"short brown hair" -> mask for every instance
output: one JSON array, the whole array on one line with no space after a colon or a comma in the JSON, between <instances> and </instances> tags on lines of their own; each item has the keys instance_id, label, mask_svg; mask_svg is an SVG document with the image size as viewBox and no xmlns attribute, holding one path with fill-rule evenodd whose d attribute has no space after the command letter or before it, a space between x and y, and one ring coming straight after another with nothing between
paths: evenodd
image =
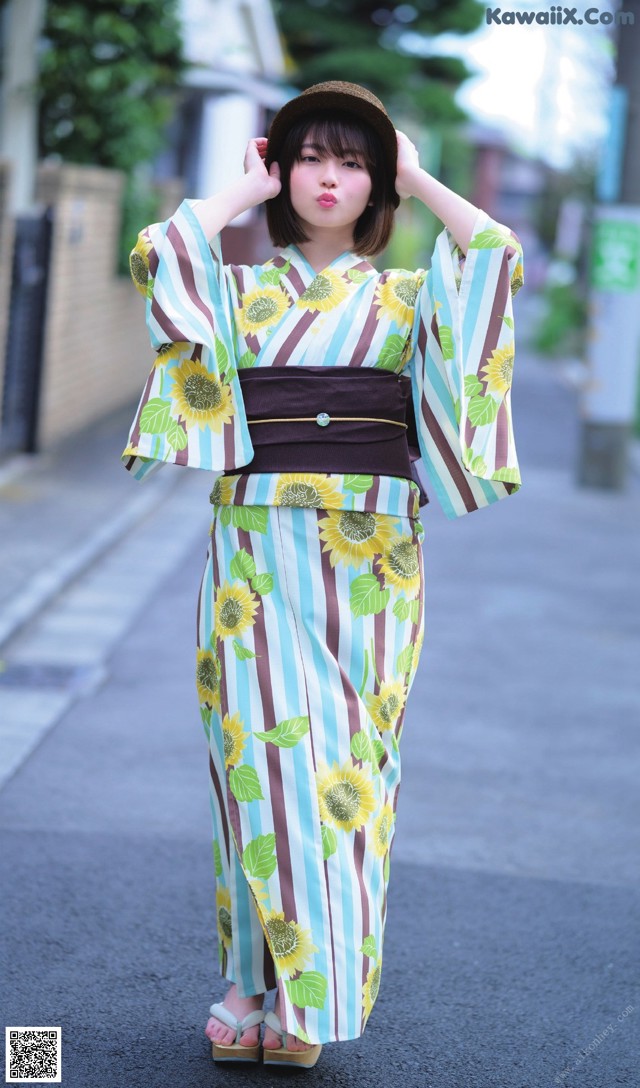
<instances>
[{"instance_id":1,"label":"short brown hair","mask_svg":"<svg viewBox=\"0 0 640 1088\"><path fill-rule=\"evenodd\" d=\"M395 207L392 197L395 191L395 178L390 178L385 167L386 159L378 136L374 129L354 115L323 111L309 114L295 122L287 133L278 157L282 187L279 194L266 202L267 224L273 245L281 247L309 240L291 203L289 182L292 165L301 159L301 148L308 134L313 131L313 142L325 152L341 157L347 153L357 152L362 156L372 181L371 199L374 205L365 208L354 229L354 252L360 256L375 256L387 246L393 229Z\"/></svg>"}]
</instances>

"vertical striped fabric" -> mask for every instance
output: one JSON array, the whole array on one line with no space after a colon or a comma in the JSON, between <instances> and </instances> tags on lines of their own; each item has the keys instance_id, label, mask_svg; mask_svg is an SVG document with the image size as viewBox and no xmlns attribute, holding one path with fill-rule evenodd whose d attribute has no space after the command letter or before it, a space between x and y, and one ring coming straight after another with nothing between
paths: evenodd
<instances>
[{"instance_id":1,"label":"vertical striped fabric","mask_svg":"<svg viewBox=\"0 0 640 1088\"><path fill-rule=\"evenodd\" d=\"M209 740L220 965L224 976L238 984L240 994L263 993L278 981L281 1015L288 1030L313 1043L356 1038L362 1033L379 989L393 827L400 782L400 746L406 699L415 674L423 638L423 528L416 519L369 511L340 511L298 506L242 506L243 517L255 512L255 529L223 524L224 505L216 505L198 609L198 681L203 719ZM339 521L355 543L349 555L334 533Z\"/></svg>"}]
</instances>

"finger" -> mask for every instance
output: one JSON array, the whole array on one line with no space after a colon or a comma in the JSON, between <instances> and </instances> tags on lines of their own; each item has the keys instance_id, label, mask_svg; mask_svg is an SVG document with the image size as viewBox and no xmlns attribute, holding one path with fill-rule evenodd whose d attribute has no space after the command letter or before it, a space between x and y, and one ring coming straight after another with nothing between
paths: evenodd
<instances>
[{"instance_id":1,"label":"finger","mask_svg":"<svg viewBox=\"0 0 640 1088\"><path fill-rule=\"evenodd\" d=\"M279 163L275 161L270 164L269 172L270 176L280 179L281 174L279 164Z\"/></svg>"}]
</instances>

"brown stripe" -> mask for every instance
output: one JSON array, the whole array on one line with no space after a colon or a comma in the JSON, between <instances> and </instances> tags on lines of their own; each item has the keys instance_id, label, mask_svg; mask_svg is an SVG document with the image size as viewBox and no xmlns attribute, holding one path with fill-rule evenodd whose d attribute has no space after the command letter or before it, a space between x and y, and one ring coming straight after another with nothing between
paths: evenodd
<instances>
[{"instance_id":1,"label":"brown stripe","mask_svg":"<svg viewBox=\"0 0 640 1088\"><path fill-rule=\"evenodd\" d=\"M294 297L298 297L304 293L306 287L299 273L292 263L289 271L282 276L281 278L289 283L292 289L291 293Z\"/></svg>"},{"instance_id":2,"label":"brown stripe","mask_svg":"<svg viewBox=\"0 0 640 1088\"><path fill-rule=\"evenodd\" d=\"M209 764L211 777L218 799L223 821L223 829L226 853L230 860L230 845L229 826L225 818L228 814L228 804L225 804L224 796L230 795L225 782L223 791L223 785L219 778L210 753ZM228 711L228 706L226 686L226 676L224 668L224 654L219 651L222 640L217 638L215 648L220 664L221 671L220 676L220 695L221 699L220 720ZM212 547L213 567L213 598L211 604L212 615L215 619L215 604L216 590L220 585L220 574L216 548Z\"/></svg>"},{"instance_id":3,"label":"brown stripe","mask_svg":"<svg viewBox=\"0 0 640 1088\"><path fill-rule=\"evenodd\" d=\"M354 832L353 855L354 865L360 889L362 912L362 926L361 930L362 944L370 931L370 917L368 896L363 876L363 863L365 852L366 835L363 827ZM363 987L366 981L367 967L367 960L363 955L361 973L361 983Z\"/></svg>"},{"instance_id":4,"label":"brown stripe","mask_svg":"<svg viewBox=\"0 0 640 1088\"><path fill-rule=\"evenodd\" d=\"M150 372L145 385L136 416L134 427L131 432L130 445L137 447L139 444L141 431L140 430L140 420L142 411L148 401L155 374L155 365Z\"/></svg>"},{"instance_id":5,"label":"brown stripe","mask_svg":"<svg viewBox=\"0 0 640 1088\"><path fill-rule=\"evenodd\" d=\"M506 467L508 458L508 416L504 398L500 405L497 416L496 425L496 435L495 466L496 470L503 467Z\"/></svg>"},{"instance_id":6,"label":"brown stripe","mask_svg":"<svg viewBox=\"0 0 640 1088\"><path fill-rule=\"evenodd\" d=\"M286 365L289 360L293 357L295 350L311 326L318 315L318 312L314 314L308 311L305 313L301 313L292 331L285 339L281 346L277 349L275 357L275 365ZM283 321L287 315L292 316L293 306L283 316Z\"/></svg>"},{"instance_id":7,"label":"brown stripe","mask_svg":"<svg viewBox=\"0 0 640 1088\"><path fill-rule=\"evenodd\" d=\"M366 512L375 512L377 509L378 500L380 488L380 476L377 475L373 477L373 483L371 488L366 492L364 508Z\"/></svg>"},{"instance_id":8,"label":"brown stripe","mask_svg":"<svg viewBox=\"0 0 640 1088\"><path fill-rule=\"evenodd\" d=\"M236 283L238 301L242 302L242 297L245 293L245 280L242 266L237 266L233 265L231 267ZM255 334L250 333L243 336L248 350L252 351L256 356L260 353L261 347L259 337ZM240 305L237 309L242 310L244 306Z\"/></svg>"},{"instance_id":9,"label":"brown stripe","mask_svg":"<svg viewBox=\"0 0 640 1088\"><path fill-rule=\"evenodd\" d=\"M495 294L488 321L481 354L481 362L476 376L483 386L481 395L486 394L489 377L480 373L480 372L489 359L493 351L497 346L502 326L502 319L509 292L509 277L506 250L502 254L502 262L498 274ZM465 442L468 447L472 446L477 427L471 425L467 417L465 429Z\"/></svg>"},{"instance_id":10,"label":"brown stripe","mask_svg":"<svg viewBox=\"0 0 640 1088\"><path fill-rule=\"evenodd\" d=\"M211 330L214 324L213 314L198 293L196 286L191 258L183 238L174 223L170 222L167 235L172 244L179 262L179 269L183 284L191 301L202 314Z\"/></svg>"},{"instance_id":11,"label":"brown stripe","mask_svg":"<svg viewBox=\"0 0 640 1088\"><path fill-rule=\"evenodd\" d=\"M353 366L359 366L363 365L371 347L378 326L378 322L374 307L370 306L359 338L348 365Z\"/></svg>"},{"instance_id":12,"label":"brown stripe","mask_svg":"<svg viewBox=\"0 0 640 1088\"><path fill-rule=\"evenodd\" d=\"M464 470L457 460L428 403L423 387L420 404L420 411L428 431L441 456L468 513L479 508L464 474ZM424 356L427 350L426 343L427 337L425 325L420 320L418 343L420 353Z\"/></svg>"}]
</instances>

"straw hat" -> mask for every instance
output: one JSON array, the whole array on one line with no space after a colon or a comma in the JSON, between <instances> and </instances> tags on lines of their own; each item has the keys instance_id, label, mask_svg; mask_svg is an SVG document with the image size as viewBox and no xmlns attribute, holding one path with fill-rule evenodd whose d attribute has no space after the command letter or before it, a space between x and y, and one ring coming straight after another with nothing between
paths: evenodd
<instances>
[{"instance_id":1,"label":"straw hat","mask_svg":"<svg viewBox=\"0 0 640 1088\"><path fill-rule=\"evenodd\" d=\"M266 166L277 160L287 131L291 124L306 114L311 114L317 111L337 111L350 114L368 123L377 133L380 139L385 157L385 165L391 188L394 207L398 206L400 200L394 186L397 170L397 138L394 126L382 102L366 88L357 84L340 81L328 81L311 86L285 104L274 117L268 135Z\"/></svg>"}]
</instances>

